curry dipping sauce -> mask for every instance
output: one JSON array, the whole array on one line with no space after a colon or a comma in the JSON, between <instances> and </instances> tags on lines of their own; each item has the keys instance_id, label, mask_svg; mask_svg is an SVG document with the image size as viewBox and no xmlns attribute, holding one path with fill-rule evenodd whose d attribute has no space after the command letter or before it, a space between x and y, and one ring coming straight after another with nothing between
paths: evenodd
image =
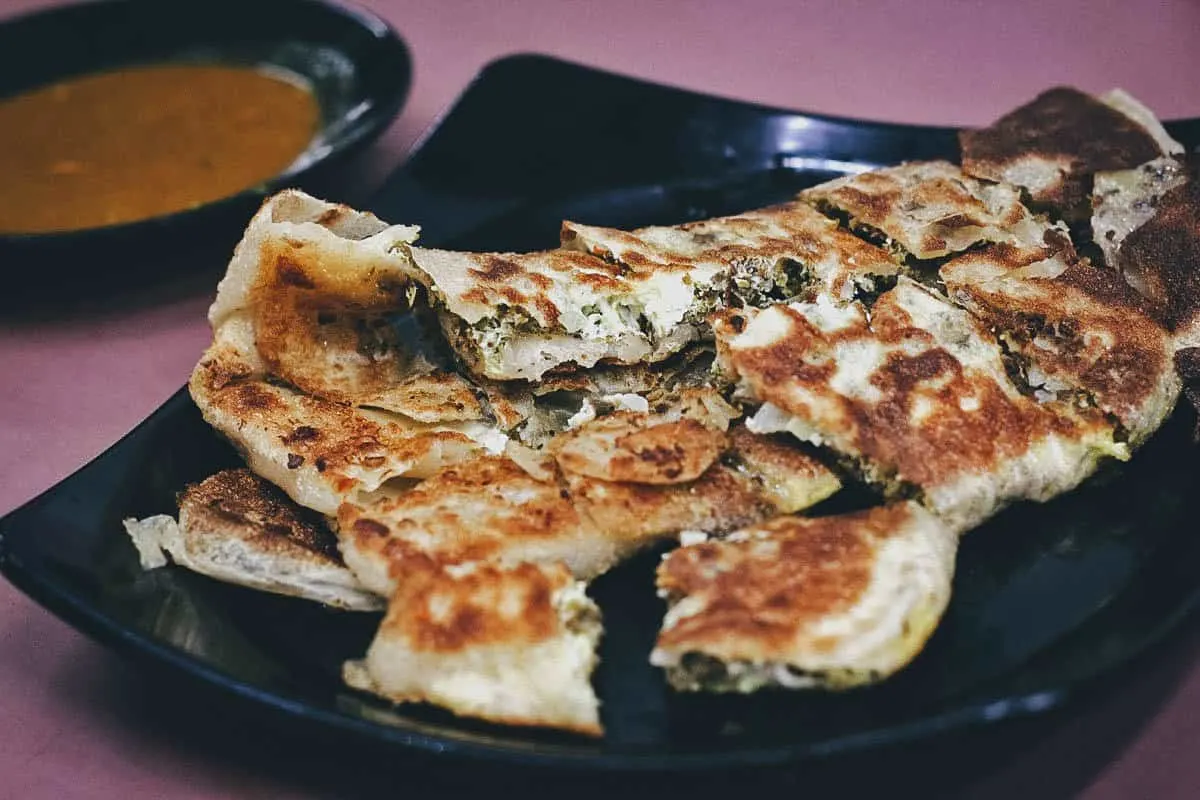
<instances>
[{"instance_id":1,"label":"curry dipping sauce","mask_svg":"<svg viewBox=\"0 0 1200 800\"><path fill-rule=\"evenodd\" d=\"M195 65L161 65L137 67L87 75L0 100L0 233L38 233L113 225L180 211L238 193L282 172L308 147L318 127L320 111L312 92L301 82L248 67Z\"/></svg>"}]
</instances>

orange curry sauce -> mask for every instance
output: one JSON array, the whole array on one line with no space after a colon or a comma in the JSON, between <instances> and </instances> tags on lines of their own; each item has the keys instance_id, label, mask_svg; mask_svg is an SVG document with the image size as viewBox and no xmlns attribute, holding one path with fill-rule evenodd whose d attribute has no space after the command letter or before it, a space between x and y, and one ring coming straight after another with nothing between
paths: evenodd
<instances>
[{"instance_id":1,"label":"orange curry sauce","mask_svg":"<svg viewBox=\"0 0 1200 800\"><path fill-rule=\"evenodd\" d=\"M131 68L79 77L0 101L0 233L33 233L111 225L183 210L237 193L282 172L308 146L317 129L320 113L312 92L300 84L243 66L160 65Z\"/></svg>"}]
</instances>

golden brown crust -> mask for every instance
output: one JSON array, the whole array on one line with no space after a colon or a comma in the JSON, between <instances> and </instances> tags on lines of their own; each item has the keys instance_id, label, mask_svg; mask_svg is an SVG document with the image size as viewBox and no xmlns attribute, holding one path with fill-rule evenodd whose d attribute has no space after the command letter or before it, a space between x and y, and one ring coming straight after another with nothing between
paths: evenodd
<instances>
[{"instance_id":1,"label":"golden brown crust","mask_svg":"<svg viewBox=\"0 0 1200 800\"><path fill-rule=\"evenodd\" d=\"M1044 92L1028 103L1008 113L986 128L960 132L959 137L962 148L964 172L986 180L1014 182L1014 171L1026 160L1044 161L1050 174L1058 173L1052 181L1033 192L1034 201L1051 205L1070 218L1087 214L1090 189L1090 176L1096 172L1131 168L1162 155L1159 145L1146 129L1119 111L1087 94L1069 87L1056 87Z\"/></svg>"},{"instance_id":2,"label":"golden brown crust","mask_svg":"<svg viewBox=\"0 0 1200 800\"><path fill-rule=\"evenodd\" d=\"M830 474L829 470L816 459L781 436L756 434L748 430L743 423L732 427L729 434L729 453L746 469L755 474L767 473L813 479L821 479Z\"/></svg>"},{"instance_id":3,"label":"golden brown crust","mask_svg":"<svg viewBox=\"0 0 1200 800\"><path fill-rule=\"evenodd\" d=\"M761 435L750 432L742 422L730 429L730 446L725 456L725 463L753 482L757 493L775 508L777 513L794 513L834 494L840 487L840 481L831 470L815 458L798 447L791 438L784 435Z\"/></svg>"},{"instance_id":4,"label":"golden brown crust","mask_svg":"<svg viewBox=\"0 0 1200 800\"><path fill-rule=\"evenodd\" d=\"M744 313L731 312L715 326L725 361L751 388L757 400L770 403L812 426L817 436L841 453L863 460L870 468L868 477L896 490L911 488L946 491L969 476L991 476L1030 457L1050 437L1072 442L1109 437L1108 425L1096 415L1076 413L1062 407L1051 409L1020 394L1007 380L998 349L982 325L925 290L905 282L881 297L872 309L869 322L863 309L848 314L840 327L819 329L800 306L778 306L758 313L750 330ZM1039 464L1035 483L1018 489L1039 496L1046 486L1083 477L1087 447L1081 444L1080 462ZM966 514L960 524L977 523L978 513L993 513L995 506ZM1017 468L1013 480L1033 478ZM928 305L915 320L909 310ZM966 496L954 499L955 505L967 501Z\"/></svg>"},{"instance_id":5,"label":"golden brown crust","mask_svg":"<svg viewBox=\"0 0 1200 800\"><path fill-rule=\"evenodd\" d=\"M279 489L245 469L224 470L187 489L180 494L178 521L163 514L140 520L127 519L123 522L145 569L154 569L170 563L222 582L286 596L296 597L347 610L372 611L383 609L384 599L362 587L340 558L335 539L324 518L293 503Z\"/></svg>"},{"instance_id":6,"label":"golden brown crust","mask_svg":"<svg viewBox=\"0 0 1200 800\"><path fill-rule=\"evenodd\" d=\"M529 262L535 261L540 269L570 274L582 284L601 290L619 291L625 288L625 283L619 278L620 270L597 259L575 252L556 250L533 254L478 254L471 257L478 265L468 270L472 287L462 294L462 301L475 305L495 306L500 305L523 310L544 329L552 329L559 323L560 310L546 294L554 283L541 271L529 268Z\"/></svg>"},{"instance_id":7,"label":"golden brown crust","mask_svg":"<svg viewBox=\"0 0 1200 800\"><path fill-rule=\"evenodd\" d=\"M646 541L688 530L723 532L764 520L777 514L797 512L833 494L840 487L837 478L824 466L796 446L776 438L751 434L741 423L730 430L728 450L696 480L684 484L658 485L614 482L569 472L563 474L573 503L594 525L608 535Z\"/></svg>"},{"instance_id":8,"label":"golden brown crust","mask_svg":"<svg viewBox=\"0 0 1200 800\"><path fill-rule=\"evenodd\" d=\"M685 484L655 485L607 481L568 472L564 477L574 504L597 528L610 536L635 542L648 542L686 530L721 532L762 520L778 512L777 508L765 498L751 479L724 465L715 464L697 479Z\"/></svg>"},{"instance_id":9,"label":"golden brown crust","mask_svg":"<svg viewBox=\"0 0 1200 800\"><path fill-rule=\"evenodd\" d=\"M356 289L348 297L329 293L328 282L310 276L319 269L299 244L281 240L263 244L257 279L247 295L254 325L256 348L270 374L314 396L345 404L383 408L426 422L482 419L484 413L471 383L461 376L436 369L418 354L408 350L393 323L393 316L408 306L403 286L387 282L385 292L375 280L376 293L365 298L363 290L338 282L340 290Z\"/></svg>"},{"instance_id":10,"label":"golden brown crust","mask_svg":"<svg viewBox=\"0 0 1200 800\"><path fill-rule=\"evenodd\" d=\"M332 516L340 502L395 477L424 477L447 463L458 462L485 448L474 436L496 447L499 432L483 422L487 411L469 380L433 366L436 348L426 348L420 319L399 319L419 288L409 283L403 259L392 250L415 235L415 229L390 228L375 218L321 202L292 191L273 197L253 220L235 254L210 312L215 340L194 371L188 386L205 419L235 443L252 469L283 488L297 503Z\"/></svg>"},{"instance_id":11,"label":"golden brown crust","mask_svg":"<svg viewBox=\"0 0 1200 800\"><path fill-rule=\"evenodd\" d=\"M901 479L918 486L945 481L950 474L988 470L998 458L1024 451L1034 436L1065 423L1026 404L1015 401L991 381L974 380L948 352L936 346L929 335L890 311L886 301L876 307L874 319L879 342L891 348L882 366L870 377L870 384L879 391L879 403L870 403L836 393L828 386L837 366L830 358L832 347L839 342L870 335L863 328L826 335L811 326L802 315L788 308L779 311L789 317L790 333L771 345L743 350L735 357L739 374L754 377L758 398L788 410L801 411L792 400L797 391L818 396L838 407L837 416L849 423L854 450L874 462L891 467ZM918 401L932 403L931 413L915 425L912 420ZM969 397L979 404L980 413L963 413L958 410ZM900 346L909 341L917 352L910 356Z\"/></svg>"},{"instance_id":12,"label":"golden brown crust","mask_svg":"<svg viewBox=\"0 0 1200 800\"><path fill-rule=\"evenodd\" d=\"M299 393L254 376L238 353L218 342L201 359L188 383L191 393L205 417L250 457L251 465L261 472L263 464L278 461L287 471L314 470L319 481L338 497L350 497L366 483L366 473L378 472L381 480L406 473L414 464L462 460L482 448L461 432L429 429L399 418L377 420L347 406ZM289 492L297 502L321 510L306 499Z\"/></svg>"},{"instance_id":13,"label":"golden brown crust","mask_svg":"<svg viewBox=\"0 0 1200 800\"><path fill-rule=\"evenodd\" d=\"M215 402L234 417L247 423L278 431L278 440L288 449L288 467L294 469L311 462L319 473L326 473L340 491L351 492L354 479L350 472L359 467L373 469L385 466L388 461L408 462L419 460L443 443L475 450L474 443L460 433L449 431L426 431L415 433L346 413L343 407L303 395L291 395L292 404L283 399L279 388L264 382L245 382L228 387Z\"/></svg>"},{"instance_id":14,"label":"golden brown crust","mask_svg":"<svg viewBox=\"0 0 1200 800\"><path fill-rule=\"evenodd\" d=\"M1018 193L1012 187L979 183L948 162L934 161L908 163L835 180L804 191L801 198L831 212L848 216L851 229L866 233L863 226L883 235L918 259L935 258L963 250L981 241L1023 240L1035 236L1039 239L1044 225L1036 221L1020 202Z\"/></svg>"},{"instance_id":15,"label":"golden brown crust","mask_svg":"<svg viewBox=\"0 0 1200 800\"><path fill-rule=\"evenodd\" d=\"M605 480L651 484L683 483L696 479L714 462L725 446L725 436L721 431L705 426L695 419L661 420L644 413L618 412L591 421L555 438L550 448L563 471Z\"/></svg>"},{"instance_id":16,"label":"golden brown crust","mask_svg":"<svg viewBox=\"0 0 1200 800\"><path fill-rule=\"evenodd\" d=\"M1152 307L1115 270L1098 268L1076 257L1068 242L1060 246L1027 251L1002 244L964 255L945 264L940 273L950 295L1003 335L1006 341L1050 380L1086 393L1103 411L1114 414L1129 430L1153 429L1169 411L1177 391L1171 372L1172 343L1169 334L1155 319Z\"/></svg>"},{"instance_id":17,"label":"golden brown crust","mask_svg":"<svg viewBox=\"0 0 1200 800\"><path fill-rule=\"evenodd\" d=\"M508 458L484 456L443 470L405 492L365 502L344 504L338 511L339 533L344 553L349 547L364 557L379 559L383 564L398 565L415 553L429 555L444 563L493 560L511 564L525 559L554 561L570 557L572 549L597 536L554 481L538 480Z\"/></svg>"},{"instance_id":18,"label":"golden brown crust","mask_svg":"<svg viewBox=\"0 0 1200 800\"><path fill-rule=\"evenodd\" d=\"M561 621L551 601L553 594L571 582L570 573L562 565L544 566L521 564L505 568L489 564L472 564L472 569L453 575L430 557L414 555L396 564L397 586L381 628L383 635L402 637L414 651L446 653L502 643L509 646L529 645L561 635Z\"/></svg>"},{"instance_id":19,"label":"golden brown crust","mask_svg":"<svg viewBox=\"0 0 1200 800\"><path fill-rule=\"evenodd\" d=\"M817 518L781 517L757 526L746 539L706 542L678 549L665 557L657 572L658 589L671 601L684 597L703 598L703 612L683 617L659 634L659 649L698 649L717 654L740 640L753 640L756 658L786 660L795 645L796 632L853 606L870 582L876 544L906 524L910 514L905 503L844 515Z\"/></svg>"},{"instance_id":20,"label":"golden brown crust","mask_svg":"<svg viewBox=\"0 0 1200 800\"><path fill-rule=\"evenodd\" d=\"M566 250L553 250L528 253L454 253L414 248L413 253L417 266L430 272L433 282L443 291L454 295L447 299L451 305L460 306L468 323L473 323L498 307L519 312L545 330L553 330L558 324L562 312L549 296L555 280L550 275L566 276L572 282L604 292L619 293L628 292L628 284L621 276L621 268L584 253ZM455 273L461 270L463 274L440 275L439 259L443 257Z\"/></svg>"},{"instance_id":21,"label":"golden brown crust","mask_svg":"<svg viewBox=\"0 0 1200 800\"><path fill-rule=\"evenodd\" d=\"M1184 331L1200 323L1200 164L1193 155L1187 163L1187 182L1168 191L1159 199L1155 215L1128 235L1117 251L1117 265L1135 286L1146 295L1159 311L1162 319L1174 331ZM1188 330L1189 345L1200 344L1200 335Z\"/></svg>"},{"instance_id":22,"label":"golden brown crust","mask_svg":"<svg viewBox=\"0 0 1200 800\"><path fill-rule=\"evenodd\" d=\"M398 702L427 701L468 716L506 724L550 727L595 736L602 734L596 697L590 683L599 632L599 611L563 565L526 563L508 566L487 563L445 564L423 555L413 555L399 569L399 585L389 601L387 613L363 662L347 664L343 675L350 684Z\"/></svg>"},{"instance_id":23,"label":"golden brown crust","mask_svg":"<svg viewBox=\"0 0 1200 800\"><path fill-rule=\"evenodd\" d=\"M507 564L529 561L540 563L566 562L577 577L593 578L636 550L684 530L727 531L780 513L800 510L831 495L840 485L831 472L793 446L735 429L733 446L695 480L672 484L652 484L606 480L575 472L557 472L553 459L544 459L545 475L535 475L509 458L483 457L445 470L402 493L388 493L341 506L338 515L339 539L347 560L365 584L382 592L397 579L386 571L418 552L444 563L484 561Z\"/></svg>"},{"instance_id":24,"label":"golden brown crust","mask_svg":"<svg viewBox=\"0 0 1200 800\"><path fill-rule=\"evenodd\" d=\"M245 469L223 470L199 483L188 487L181 495L179 503L181 514L187 517L189 531L226 531L234 528L240 532L239 538L252 543L256 552L267 554L276 553L295 556L298 547L319 561L341 564L336 538L318 514L298 507L273 485Z\"/></svg>"},{"instance_id":25,"label":"golden brown crust","mask_svg":"<svg viewBox=\"0 0 1200 800\"><path fill-rule=\"evenodd\" d=\"M649 227L627 232L563 222L560 238L564 247L580 248L599 257L625 265L635 273L649 273L655 270L685 269L700 264L719 264L734 277L730 290L739 295L738 276L747 272L769 277L777 266L790 274L780 275L779 286L763 287L775 292L783 291L783 284L815 285L838 296L852 296L855 287L849 285L861 278L896 274L898 267L887 253L838 228L837 224L802 202L790 202L729 216L687 223L669 228Z\"/></svg>"}]
</instances>

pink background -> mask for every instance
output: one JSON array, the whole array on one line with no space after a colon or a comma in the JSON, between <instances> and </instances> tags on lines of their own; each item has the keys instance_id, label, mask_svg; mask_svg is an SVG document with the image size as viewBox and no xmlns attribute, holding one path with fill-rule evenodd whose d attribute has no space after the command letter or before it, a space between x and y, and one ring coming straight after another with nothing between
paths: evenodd
<instances>
[{"instance_id":1,"label":"pink background","mask_svg":"<svg viewBox=\"0 0 1200 800\"><path fill-rule=\"evenodd\" d=\"M505 53L537 51L721 95L822 112L919 123L980 124L1052 83L1071 83L1092 91L1122 85L1166 118L1199 115L1200 5L1187 1L1131 3L931 0L909 4L839 0L776 2L492 2L379 0L368 4L395 25L412 47L416 78L408 106L382 142L329 191L337 199L360 203L484 63ZM226 735L223 726L196 709L178 714L131 669L0 581L0 798L303 797L416 790L417 786L379 785L361 774L300 767L276 742ZM214 285L187 278L169 286L96 304L0 315L0 513L6 512L55 483L112 443L182 385L209 336L204 315ZM1083 716L996 759L957 794L971 797L1200 798L1200 668L1195 659L1200 633L1194 624L1126 688L1090 706ZM49 4L32 0L0 0L0 16Z\"/></svg>"}]
</instances>

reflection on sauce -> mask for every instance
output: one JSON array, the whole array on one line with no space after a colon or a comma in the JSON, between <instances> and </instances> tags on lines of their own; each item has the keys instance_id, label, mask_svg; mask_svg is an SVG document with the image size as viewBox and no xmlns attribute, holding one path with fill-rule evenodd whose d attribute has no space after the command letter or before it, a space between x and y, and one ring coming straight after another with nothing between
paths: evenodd
<instances>
[{"instance_id":1,"label":"reflection on sauce","mask_svg":"<svg viewBox=\"0 0 1200 800\"><path fill-rule=\"evenodd\" d=\"M92 227L132 221L181 210L234 194L282 172L308 146L317 128L320 110L310 90L298 84L246 67L163 65L125 69L80 77L0 101L0 232L41 232Z\"/></svg>"}]
</instances>

